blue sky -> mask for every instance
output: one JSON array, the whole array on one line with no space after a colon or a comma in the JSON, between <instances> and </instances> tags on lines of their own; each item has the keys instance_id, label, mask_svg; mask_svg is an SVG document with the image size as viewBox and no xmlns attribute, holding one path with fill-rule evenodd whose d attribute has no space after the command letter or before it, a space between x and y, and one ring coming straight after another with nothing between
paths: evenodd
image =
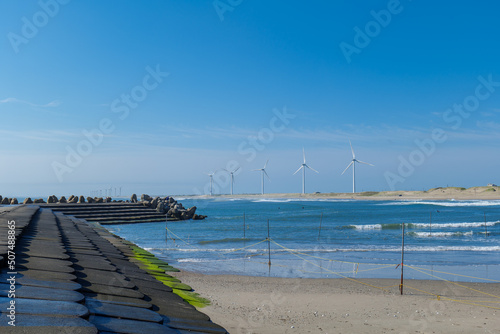
<instances>
[{"instance_id":1,"label":"blue sky","mask_svg":"<svg viewBox=\"0 0 500 334\"><path fill-rule=\"evenodd\" d=\"M289 2L285 4L243 0L197 1L71 1L65 0L19 1L7 0L0 2L0 86L1 140L0 194L14 196L89 194L93 190L122 186L122 193L183 194L206 193L209 179L206 173L222 168L241 167L236 176L235 193L259 193L261 175L251 170L261 168L269 158L267 192L301 192L301 175L291 175L302 164L302 148L306 149L307 163L320 173L307 173L307 192L348 192L352 190L352 172L340 175L352 158L349 145L351 139L357 158L376 166L357 165L357 191L398 189L419 190L440 186L474 186L499 181L500 157L500 49L497 45L500 27L496 22L500 5L493 1L474 2L382 1ZM217 172L215 193L230 192L226 174Z\"/></svg>"}]
</instances>

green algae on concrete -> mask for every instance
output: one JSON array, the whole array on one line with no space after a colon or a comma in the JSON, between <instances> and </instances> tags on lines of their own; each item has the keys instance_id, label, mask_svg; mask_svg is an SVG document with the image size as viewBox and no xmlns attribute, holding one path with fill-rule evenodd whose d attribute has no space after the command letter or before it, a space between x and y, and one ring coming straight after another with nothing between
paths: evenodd
<instances>
[{"instance_id":1,"label":"green algae on concrete","mask_svg":"<svg viewBox=\"0 0 500 334\"><path fill-rule=\"evenodd\" d=\"M200 296L199 294L195 292L176 289L174 287L173 292L185 300L185 301L194 306L200 308L210 305L210 300L207 299Z\"/></svg>"},{"instance_id":2,"label":"green algae on concrete","mask_svg":"<svg viewBox=\"0 0 500 334\"><path fill-rule=\"evenodd\" d=\"M124 242L130 247L134 255L132 259L131 257L132 262L136 263L139 267L147 272L165 285L172 288L173 292L185 300L185 301L193 306L200 308L210 305L210 300L202 297L199 294L192 291L193 290L189 285L182 283L177 279L169 275L165 274L166 271L171 272L179 272L179 270L171 266L166 262L157 258L155 255L141 248L129 241Z\"/></svg>"}]
</instances>

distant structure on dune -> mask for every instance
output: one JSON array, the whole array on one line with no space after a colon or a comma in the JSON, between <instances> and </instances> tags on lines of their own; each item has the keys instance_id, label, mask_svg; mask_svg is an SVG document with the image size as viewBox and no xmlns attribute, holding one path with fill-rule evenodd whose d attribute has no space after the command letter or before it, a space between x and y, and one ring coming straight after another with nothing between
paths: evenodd
<instances>
[{"instance_id":1,"label":"distant structure on dune","mask_svg":"<svg viewBox=\"0 0 500 334\"><path fill-rule=\"evenodd\" d=\"M302 194L305 194L305 172L306 168L308 168L315 172L319 174L319 172L314 169L306 164L306 162L305 151L303 147L303 162L302 164L296 172L292 174L294 175L300 171L302 168Z\"/></svg>"},{"instance_id":2,"label":"distant structure on dune","mask_svg":"<svg viewBox=\"0 0 500 334\"><path fill-rule=\"evenodd\" d=\"M233 195L234 178L234 173L238 171L241 168L239 167L238 167L232 171L227 171L229 170L223 169L223 170L230 174L230 186L231 186L230 190L230 194Z\"/></svg>"},{"instance_id":3,"label":"distant structure on dune","mask_svg":"<svg viewBox=\"0 0 500 334\"><path fill-rule=\"evenodd\" d=\"M213 177L217 171L215 171L213 172L205 174L208 175L210 178L210 196L213 196Z\"/></svg>"},{"instance_id":4,"label":"distant structure on dune","mask_svg":"<svg viewBox=\"0 0 500 334\"><path fill-rule=\"evenodd\" d=\"M354 193L356 192L355 187L355 167L356 163L360 163L365 164L371 166L375 166L373 165L356 159L354 151L352 147L352 144L350 140L349 141L350 145L352 154L352 160L350 163L342 173L342 176L352 165L353 171L353 189L352 193Z\"/></svg>"},{"instance_id":5,"label":"distant structure on dune","mask_svg":"<svg viewBox=\"0 0 500 334\"><path fill-rule=\"evenodd\" d=\"M270 160L267 160L263 168L259 169L255 169L252 171L261 171L262 175L262 185L261 194L264 194L264 174L270 181L270 179L265 169L266 169L267 165L269 161Z\"/></svg>"}]
</instances>

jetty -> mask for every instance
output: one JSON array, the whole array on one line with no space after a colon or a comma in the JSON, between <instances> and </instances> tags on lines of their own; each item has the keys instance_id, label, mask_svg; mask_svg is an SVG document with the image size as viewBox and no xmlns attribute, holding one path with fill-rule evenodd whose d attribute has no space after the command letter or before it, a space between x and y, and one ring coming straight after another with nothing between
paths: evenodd
<instances>
[{"instance_id":1,"label":"jetty","mask_svg":"<svg viewBox=\"0 0 500 334\"><path fill-rule=\"evenodd\" d=\"M84 219L90 222L97 222L103 225L110 224L128 224L137 223L160 222L165 222L167 218L164 213L160 213L150 207L146 207L140 203L112 202L108 203L100 203L92 204L86 203L76 204L72 203L60 204L39 204L43 207L59 212L79 218ZM172 218L168 218L169 221L178 219Z\"/></svg>"},{"instance_id":2,"label":"jetty","mask_svg":"<svg viewBox=\"0 0 500 334\"><path fill-rule=\"evenodd\" d=\"M211 321L209 317L187 302L194 294L187 293L191 288L167 274L174 268L131 243L112 234L97 223L91 223L81 217L88 217L101 223L147 219L154 221L159 218L137 210L136 206L107 204L77 204L81 211L68 204L0 206L0 333L75 333L79 334L104 333L226 333L225 329ZM130 213L118 219L121 210Z\"/></svg>"}]
</instances>

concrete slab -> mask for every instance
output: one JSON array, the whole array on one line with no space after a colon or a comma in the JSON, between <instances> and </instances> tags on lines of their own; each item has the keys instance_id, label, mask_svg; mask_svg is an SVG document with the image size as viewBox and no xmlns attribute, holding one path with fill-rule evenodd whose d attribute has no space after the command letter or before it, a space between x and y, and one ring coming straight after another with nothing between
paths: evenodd
<instances>
[{"instance_id":1,"label":"concrete slab","mask_svg":"<svg viewBox=\"0 0 500 334\"><path fill-rule=\"evenodd\" d=\"M177 334L176 330L160 324L155 323L132 320L124 319L119 319L106 317L96 316L89 316L89 322L93 324L97 327L99 331L106 331L114 333L118 333L141 334L145 333L152 334L170 334L174 333Z\"/></svg>"},{"instance_id":2,"label":"concrete slab","mask_svg":"<svg viewBox=\"0 0 500 334\"><path fill-rule=\"evenodd\" d=\"M75 248L92 249L97 249L97 247L89 241L90 242L69 242L69 241L65 243L67 248Z\"/></svg>"},{"instance_id":3,"label":"concrete slab","mask_svg":"<svg viewBox=\"0 0 500 334\"><path fill-rule=\"evenodd\" d=\"M91 269L86 269L77 272L74 274L78 277L78 281L84 280L86 282L81 285L98 284L107 285L119 287L130 288L135 288L135 284L128 280L123 274L116 272L105 272L97 270Z\"/></svg>"},{"instance_id":4,"label":"concrete slab","mask_svg":"<svg viewBox=\"0 0 500 334\"><path fill-rule=\"evenodd\" d=\"M64 333L71 334L97 334L98 332L97 328L89 322L81 318L75 317L76 318L43 316L31 315L22 315L16 315L15 327L11 326L7 323L11 320L5 316L0 317L0 332L5 333L42 334Z\"/></svg>"},{"instance_id":5,"label":"concrete slab","mask_svg":"<svg viewBox=\"0 0 500 334\"><path fill-rule=\"evenodd\" d=\"M130 306L120 305L93 300L87 300L85 304L90 314L110 317L114 317L124 319L128 319L151 322L160 323L163 321L163 318L157 313L147 309Z\"/></svg>"},{"instance_id":6,"label":"concrete slab","mask_svg":"<svg viewBox=\"0 0 500 334\"><path fill-rule=\"evenodd\" d=\"M60 249L52 249L40 247L16 247L16 253L21 254L20 257L35 256L64 260L68 260L70 257L64 250Z\"/></svg>"},{"instance_id":7,"label":"concrete slab","mask_svg":"<svg viewBox=\"0 0 500 334\"><path fill-rule=\"evenodd\" d=\"M80 261L82 262L74 263L72 267L76 270L80 271L86 269L84 268L88 268L109 272L114 272L118 269L116 267L108 263L98 262L84 261Z\"/></svg>"},{"instance_id":8,"label":"concrete slab","mask_svg":"<svg viewBox=\"0 0 500 334\"><path fill-rule=\"evenodd\" d=\"M181 330L185 330L191 332L209 333L216 334L225 334L228 332L224 328L210 321L202 321L190 320L175 318L171 318L163 316L164 321L163 324L169 327Z\"/></svg>"},{"instance_id":9,"label":"concrete slab","mask_svg":"<svg viewBox=\"0 0 500 334\"><path fill-rule=\"evenodd\" d=\"M110 261L104 256L100 256L86 255L81 254L77 256L74 256L72 260L74 265L86 268L109 271L116 271L116 267L112 265Z\"/></svg>"},{"instance_id":10,"label":"concrete slab","mask_svg":"<svg viewBox=\"0 0 500 334\"><path fill-rule=\"evenodd\" d=\"M43 230L45 231L30 230L24 231L23 239L28 240L40 240L51 241L60 242L61 240L61 235L58 229L56 229L52 231L45 229Z\"/></svg>"},{"instance_id":11,"label":"concrete slab","mask_svg":"<svg viewBox=\"0 0 500 334\"><path fill-rule=\"evenodd\" d=\"M68 273L70 274L74 272L74 269L71 267L72 263L71 261L67 261L47 258L39 257L28 257L30 258L19 259L16 263L16 269L41 270L56 272Z\"/></svg>"},{"instance_id":12,"label":"concrete slab","mask_svg":"<svg viewBox=\"0 0 500 334\"><path fill-rule=\"evenodd\" d=\"M98 250L94 249L84 249L72 248L68 247L67 250L68 254L76 255L80 254L83 255L87 255L100 256L104 255Z\"/></svg>"},{"instance_id":13,"label":"concrete slab","mask_svg":"<svg viewBox=\"0 0 500 334\"><path fill-rule=\"evenodd\" d=\"M149 287L147 288L158 290L159 293L169 293L173 291L172 288L164 284L157 280L140 280L140 285L143 287ZM134 283L137 279L133 279Z\"/></svg>"},{"instance_id":14,"label":"concrete slab","mask_svg":"<svg viewBox=\"0 0 500 334\"><path fill-rule=\"evenodd\" d=\"M86 317L89 315L89 310L84 306L80 304L72 302L46 300L30 299L16 298L14 306L16 315L19 314L44 315L59 316ZM11 306L11 298L0 297L0 309L4 314L10 312L6 309Z\"/></svg>"},{"instance_id":15,"label":"concrete slab","mask_svg":"<svg viewBox=\"0 0 500 334\"><path fill-rule=\"evenodd\" d=\"M21 285L42 287L60 289L67 290L71 290L75 291L80 289L81 285L77 283L73 282L65 283L67 282L61 282L46 280L40 280L31 278L18 273L15 277L17 283ZM13 275L4 274L0 274L0 282L5 282Z\"/></svg>"},{"instance_id":16,"label":"concrete slab","mask_svg":"<svg viewBox=\"0 0 500 334\"><path fill-rule=\"evenodd\" d=\"M91 300L95 300L103 302L115 304L120 305L130 306L143 308L150 309L152 308L152 304L142 299L134 298L123 297L110 295L94 294L86 294L86 301Z\"/></svg>"},{"instance_id":17,"label":"concrete slab","mask_svg":"<svg viewBox=\"0 0 500 334\"><path fill-rule=\"evenodd\" d=\"M109 259L127 259L127 257L121 253L111 253L104 251L103 250L103 255L104 255Z\"/></svg>"},{"instance_id":18,"label":"concrete slab","mask_svg":"<svg viewBox=\"0 0 500 334\"><path fill-rule=\"evenodd\" d=\"M17 241L16 243L16 247L23 247L30 248L30 249L35 247L41 249L46 248L52 251L59 251L64 252L65 250L64 244L61 242L56 242L45 240L38 240L34 239L32 240L28 240L23 238L23 239Z\"/></svg>"},{"instance_id":19,"label":"concrete slab","mask_svg":"<svg viewBox=\"0 0 500 334\"><path fill-rule=\"evenodd\" d=\"M132 280L135 278L146 280L155 280L154 277L153 277L145 272L140 270L132 270L124 269L120 268L120 271L126 276Z\"/></svg>"},{"instance_id":20,"label":"concrete slab","mask_svg":"<svg viewBox=\"0 0 500 334\"><path fill-rule=\"evenodd\" d=\"M38 287L16 285L15 294L16 298L40 299L47 300L65 301L74 302L79 302L83 301L85 297L80 293L76 291L58 289ZM10 285L5 283L0 283L0 297L7 297L9 293L10 289Z\"/></svg>"},{"instance_id":21,"label":"concrete slab","mask_svg":"<svg viewBox=\"0 0 500 334\"><path fill-rule=\"evenodd\" d=\"M106 256L111 256L116 257L123 256L122 252L121 252L115 248L103 247L99 247L98 245L98 247L102 253L108 255Z\"/></svg>"},{"instance_id":22,"label":"concrete slab","mask_svg":"<svg viewBox=\"0 0 500 334\"><path fill-rule=\"evenodd\" d=\"M32 278L42 280L55 281L59 281L66 282L76 280L77 277L75 275L68 273L48 271L43 270L39 270L29 269L31 270L23 269L16 270L23 275ZM4 273L7 271L3 271Z\"/></svg>"},{"instance_id":23,"label":"concrete slab","mask_svg":"<svg viewBox=\"0 0 500 334\"><path fill-rule=\"evenodd\" d=\"M93 284L90 286L82 287L81 291L84 293L92 293L118 296L134 298L138 298L140 299L144 297L143 293L137 290L135 290L124 288L98 284Z\"/></svg>"},{"instance_id":24,"label":"concrete slab","mask_svg":"<svg viewBox=\"0 0 500 334\"><path fill-rule=\"evenodd\" d=\"M143 293L147 296L146 300L154 305L152 310L169 317L207 321L211 319L206 315L196 310L196 308L190 305L177 295L173 293L161 293L157 290L144 286L138 281L133 281Z\"/></svg>"},{"instance_id":25,"label":"concrete slab","mask_svg":"<svg viewBox=\"0 0 500 334\"><path fill-rule=\"evenodd\" d=\"M124 257L125 258L108 258L113 264L121 268L123 267L135 269L139 268L137 266L137 265L129 261L128 258Z\"/></svg>"}]
</instances>

